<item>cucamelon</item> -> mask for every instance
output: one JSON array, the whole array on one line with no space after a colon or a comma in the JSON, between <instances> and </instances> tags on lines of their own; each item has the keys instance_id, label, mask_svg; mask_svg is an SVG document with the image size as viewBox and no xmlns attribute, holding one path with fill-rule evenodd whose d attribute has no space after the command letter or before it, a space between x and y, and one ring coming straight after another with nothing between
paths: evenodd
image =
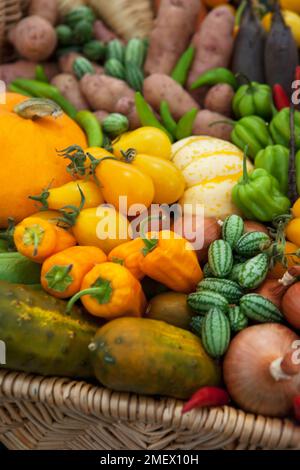
<instances>
[{"instance_id":1,"label":"cucamelon","mask_svg":"<svg viewBox=\"0 0 300 470\"><path fill-rule=\"evenodd\" d=\"M246 315L242 312L239 306L231 306L229 309L228 314L231 330L234 332L238 332L242 330L248 326L248 319Z\"/></svg>"},{"instance_id":2,"label":"cucamelon","mask_svg":"<svg viewBox=\"0 0 300 470\"><path fill-rule=\"evenodd\" d=\"M238 302L243 295L243 291L239 285L235 282L227 279L211 278L206 278L199 283L197 287L197 291L209 290L220 294L225 297L230 304L234 304Z\"/></svg>"},{"instance_id":3,"label":"cucamelon","mask_svg":"<svg viewBox=\"0 0 300 470\"><path fill-rule=\"evenodd\" d=\"M192 309L198 313L203 315L208 312L211 308L217 307L225 313L228 312L229 304L226 298L222 295L218 293L206 290L201 291L193 293L189 295L187 300L188 304Z\"/></svg>"},{"instance_id":4,"label":"cucamelon","mask_svg":"<svg viewBox=\"0 0 300 470\"><path fill-rule=\"evenodd\" d=\"M261 295L252 293L253 294L248 294L243 297L240 302L240 309L242 313L250 319L261 323L276 322L282 322L284 318L283 315L277 307L269 300Z\"/></svg>"},{"instance_id":5,"label":"cucamelon","mask_svg":"<svg viewBox=\"0 0 300 470\"><path fill-rule=\"evenodd\" d=\"M226 278L231 271L233 266L233 255L232 250L230 245L227 241L221 240L217 240L210 244L208 255L209 265L214 275L215 276L221 278Z\"/></svg>"},{"instance_id":6,"label":"cucamelon","mask_svg":"<svg viewBox=\"0 0 300 470\"><path fill-rule=\"evenodd\" d=\"M238 275L238 282L240 286L246 289L254 289L258 287L265 279L268 273L269 267L269 258L267 254L262 253L244 263Z\"/></svg>"},{"instance_id":7,"label":"cucamelon","mask_svg":"<svg viewBox=\"0 0 300 470\"><path fill-rule=\"evenodd\" d=\"M225 219L223 224L222 227L222 234L223 240L227 241L230 245L233 249L234 248L236 244L242 236L244 232L244 223L243 219L239 216L234 214L229 216Z\"/></svg>"},{"instance_id":8,"label":"cucamelon","mask_svg":"<svg viewBox=\"0 0 300 470\"><path fill-rule=\"evenodd\" d=\"M202 343L205 349L210 356L216 358L221 357L226 351L230 343L230 325L229 321L227 317L222 310L216 308L212 308L205 317L203 321L201 331L201 335Z\"/></svg>"},{"instance_id":9,"label":"cucamelon","mask_svg":"<svg viewBox=\"0 0 300 470\"><path fill-rule=\"evenodd\" d=\"M271 240L269 236L262 232L250 232L244 234L238 241L235 247L235 250L239 255L244 256L249 258L254 256L260 253L264 249L268 248L271 244Z\"/></svg>"}]
</instances>

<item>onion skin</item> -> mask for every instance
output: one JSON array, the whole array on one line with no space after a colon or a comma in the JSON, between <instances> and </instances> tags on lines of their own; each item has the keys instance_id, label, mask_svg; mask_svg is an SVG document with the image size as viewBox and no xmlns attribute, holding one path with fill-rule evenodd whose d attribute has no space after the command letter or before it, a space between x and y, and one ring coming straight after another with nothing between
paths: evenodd
<instances>
[{"instance_id":1,"label":"onion skin","mask_svg":"<svg viewBox=\"0 0 300 470\"><path fill-rule=\"evenodd\" d=\"M249 220L245 220L244 223L244 229L245 233L250 232L259 231L257 232L262 232L268 235L270 235L266 226L260 223L253 221Z\"/></svg>"},{"instance_id":2,"label":"onion skin","mask_svg":"<svg viewBox=\"0 0 300 470\"><path fill-rule=\"evenodd\" d=\"M278 282L278 280L268 279L258 288L254 292L264 297L269 300L279 309L281 309L282 300L284 295L288 288L288 286L284 286L284 285Z\"/></svg>"},{"instance_id":3,"label":"onion skin","mask_svg":"<svg viewBox=\"0 0 300 470\"><path fill-rule=\"evenodd\" d=\"M289 324L295 328L300 330L300 282L298 282L291 286L286 293L283 298L282 305L282 310L285 317Z\"/></svg>"},{"instance_id":4,"label":"onion skin","mask_svg":"<svg viewBox=\"0 0 300 470\"><path fill-rule=\"evenodd\" d=\"M283 325L271 324L255 325L240 332L232 341L225 357L223 366L224 380L228 391L232 399L243 409L248 412L274 417L286 417L293 411L293 398L300 394L300 368L298 364L298 373L284 380L276 380L271 376L270 366L276 359L283 358L291 350L293 343L300 338L291 330Z\"/></svg>"}]
</instances>

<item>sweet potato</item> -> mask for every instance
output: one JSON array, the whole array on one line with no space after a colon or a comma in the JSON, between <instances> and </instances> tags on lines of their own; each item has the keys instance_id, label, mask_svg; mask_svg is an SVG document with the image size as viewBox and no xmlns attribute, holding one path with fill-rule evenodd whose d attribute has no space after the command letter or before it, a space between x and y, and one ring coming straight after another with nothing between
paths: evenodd
<instances>
[{"instance_id":1,"label":"sweet potato","mask_svg":"<svg viewBox=\"0 0 300 470\"><path fill-rule=\"evenodd\" d=\"M29 8L29 15L36 15L41 17L48 21L53 25L57 24L58 16L58 4L57 0L31 0Z\"/></svg>"},{"instance_id":2,"label":"sweet potato","mask_svg":"<svg viewBox=\"0 0 300 470\"><path fill-rule=\"evenodd\" d=\"M103 110L111 113L116 111L116 106L118 102L122 97L126 97L130 99L134 99L134 92L124 81L104 75L95 74L95 75L87 74L80 80L80 88L82 93L92 109L96 111L99 110Z\"/></svg>"},{"instance_id":3,"label":"sweet potato","mask_svg":"<svg viewBox=\"0 0 300 470\"><path fill-rule=\"evenodd\" d=\"M103 21L98 19L99 20L96 20L93 26L94 38L103 42L106 43L110 42L110 41L115 39L119 39L117 35L107 27Z\"/></svg>"},{"instance_id":4,"label":"sweet potato","mask_svg":"<svg viewBox=\"0 0 300 470\"><path fill-rule=\"evenodd\" d=\"M147 74L160 73L170 74L181 55L187 47L194 32L200 5L198 0L162 0L160 6L157 17L155 21L155 25L150 35L150 44L147 59L145 65L145 70Z\"/></svg>"},{"instance_id":5,"label":"sweet potato","mask_svg":"<svg viewBox=\"0 0 300 470\"><path fill-rule=\"evenodd\" d=\"M78 80L74 76L70 74L58 74L52 79L51 83L58 88L61 93L66 99L72 103L77 110L87 109L89 107L87 102L83 96L81 92Z\"/></svg>"},{"instance_id":6,"label":"sweet potato","mask_svg":"<svg viewBox=\"0 0 300 470\"><path fill-rule=\"evenodd\" d=\"M226 116L231 116L232 110L232 102L234 95L234 91L230 85L226 84L217 84L210 89L205 97L204 106L208 110L222 114Z\"/></svg>"},{"instance_id":7,"label":"sweet potato","mask_svg":"<svg viewBox=\"0 0 300 470\"><path fill-rule=\"evenodd\" d=\"M217 67L228 67L230 62L234 43L233 31L234 27L234 15L227 6L220 6L211 11L204 20L200 29L193 37L192 43L196 48L196 55L188 79L188 85L191 85L201 74L210 69ZM196 91L194 95L202 98L206 91L204 88Z\"/></svg>"},{"instance_id":8,"label":"sweet potato","mask_svg":"<svg viewBox=\"0 0 300 470\"><path fill-rule=\"evenodd\" d=\"M115 112L120 113L126 115L129 121L131 131L141 126L140 120L138 116L138 114L136 110L135 101L133 97L131 98L127 97L123 97L121 98L120 98L116 105Z\"/></svg>"},{"instance_id":9,"label":"sweet potato","mask_svg":"<svg viewBox=\"0 0 300 470\"><path fill-rule=\"evenodd\" d=\"M223 123L213 124L219 121L226 121L226 116L220 115L222 114L212 112L208 110L202 110L198 112L194 125L193 130L193 135L205 135L214 137L230 141L231 134L233 127L230 123Z\"/></svg>"},{"instance_id":10,"label":"sweet potato","mask_svg":"<svg viewBox=\"0 0 300 470\"><path fill-rule=\"evenodd\" d=\"M45 19L35 15L23 18L10 32L9 35L9 41L13 44L17 51L22 57L31 61L41 61L45 60L51 56L55 49L57 44L57 38L55 30L49 21L45 20Z\"/></svg>"},{"instance_id":11,"label":"sweet potato","mask_svg":"<svg viewBox=\"0 0 300 470\"><path fill-rule=\"evenodd\" d=\"M0 65L0 80L4 81L8 85L17 78L23 78L34 79L37 63L23 60L20 60L13 63ZM56 63L45 63L43 65L47 76L50 81L58 72L58 69Z\"/></svg>"},{"instance_id":12,"label":"sweet potato","mask_svg":"<svg viewBox=\"0 0 300 470\"><path fill-rule=\"evenodd\" d=\"M168 76L163 74L153 74L145 79L143 90L146 101L157 111L159 111L160 105L163 100L168 102L172 114L175 119L179 119L188 111L192 108L199 108L198 104L183 87Z\"/></svg>"}]
</instances>

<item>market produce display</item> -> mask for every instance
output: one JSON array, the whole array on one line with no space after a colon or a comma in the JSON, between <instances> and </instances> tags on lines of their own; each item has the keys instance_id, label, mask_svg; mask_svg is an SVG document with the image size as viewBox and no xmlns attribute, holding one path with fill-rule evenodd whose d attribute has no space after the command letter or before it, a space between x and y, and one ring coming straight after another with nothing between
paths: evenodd
<instances>
[{"instance_id":1,"label":"market produce display","mask_svg":"<svg viewBox=\"0 0 300 470\"><path fill-rule=\"evenodd\" d=\"M273 1L169 0L139 2L137 11L126 1L73 2L32 0L26 16L11 28L5 43L14 53L10 62L0 64L0 78L7 87L0 109L0 142L3 162L0 172L0 339L7 344L7 369L43 375L86 379L117 391L184 399L183 414L199 407L231 405L264 416L299 420L300 382L299 350L300 310L300 112L297 98L300 89L299 38L300 7L294 0Z\"/></svg>"}]
</instances>

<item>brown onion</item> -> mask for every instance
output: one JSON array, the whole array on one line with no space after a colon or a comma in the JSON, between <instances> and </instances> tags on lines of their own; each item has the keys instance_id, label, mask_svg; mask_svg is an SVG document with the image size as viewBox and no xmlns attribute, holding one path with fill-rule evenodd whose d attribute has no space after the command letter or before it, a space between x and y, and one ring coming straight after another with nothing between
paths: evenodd
<instances>
[{"instance_id":1,"label":"brown onion","mask_svg":"<svg viewBox=\"0 0 300 470\"><path fill-rule=\"evenodd\" d=\"M291 286L286 293L283 298L282 303L282 310L285 317L290 324L292 326L297 329L300 329L300 282L298 282Z\"/></svg>"},{"instance_id":2,"label":"brown onion","mask_svg":"<svg viewBox=\"0 0 300 470\"><path fill-rule=\"evenodd\" d=\"M300 353L296 349L300 347L299 338L293 331L283 325L270 323L252 326L242 331L232 340L223 365L224 379L229 393L233 400L245 411L275 417L286 417L292 410L294 397L300 394Z\"/></svg>"},{"instance_id":3,"label":"brown onion","mask_svg":"<svg viewBox=\"0 0 300 470\"><path fill-rule=\"evenodd\" d=\"M281 307L282 299L284 295L288 288L288 287L281 283L277 280L268 279L257 289L254 292L268 299L269 300L280 309Z\"/></svg>"},{"instance_id":4,"label":"brown onion","mask_svg":"<svg viewBox=\"0 0 300 470\"><path fill-rule=\"evenodd\" d=\"M270 235L266 226L260 223L253 221L249 220L245 220L244 223L244 227L245 233L250 232L256 232L256 231L265 233L268 235Z\"/></svg>"}]
</instances>

